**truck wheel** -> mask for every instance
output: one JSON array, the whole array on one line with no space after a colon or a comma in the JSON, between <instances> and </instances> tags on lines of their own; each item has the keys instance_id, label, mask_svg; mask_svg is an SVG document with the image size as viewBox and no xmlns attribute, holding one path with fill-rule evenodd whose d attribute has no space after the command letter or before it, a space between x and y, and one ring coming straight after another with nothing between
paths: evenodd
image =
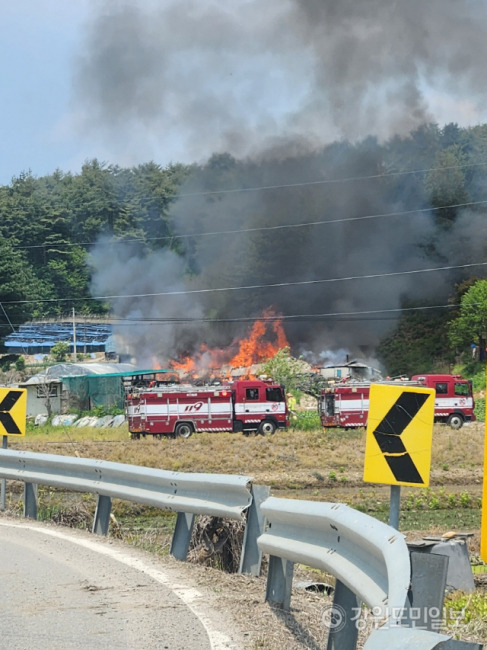
<instances>
[{"instance_id":1,"label":"truck wheel","mask_svg":"<svg viewBox=\"0 0 487 650\"><path fill-rule=\"evenodd\" d=\"M258 431L261 435L270 435L274 434L276 430L276 426L274 422L270 420L265 420L260 423L260 425Z\"/></svg>"},{"instance_id":2,"label":"truck wheel","mask_svg":"<svg viewBox=\"0 0 487 650\"><path fill-rule=\"evenodd\" d=\"M447 423L452 429L456 430L460 429L463 425L463 417L459 414L452 414L448 419Z\"/></svg>"},{"instance_id":3,"label":"truck wheel","mask_svg":"<svg viewBox=\"0 0 487 650\"><path fill-rule=\"evenodd\" d=\"M175 436L177 437L188 438L192 435L193 431L192 425L191 424L183 423L178 423L175 429Z\"/></svg>"}]
</instances>

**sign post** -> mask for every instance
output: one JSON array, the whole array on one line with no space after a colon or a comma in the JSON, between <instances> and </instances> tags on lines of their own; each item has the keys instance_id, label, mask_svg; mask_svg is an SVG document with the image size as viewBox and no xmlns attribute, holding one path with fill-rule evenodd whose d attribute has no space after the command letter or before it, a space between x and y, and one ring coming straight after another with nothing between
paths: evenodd
<instances>
[{"instance_id":1,"label":"sign post","mask_svg":"<svg viewBox=\"0 0 487 650\"><path fill-rule=\"evenodd\" d=\"M430 388L372 384L370 388L369 414L367 427L364 472L364 482L391 484L390 514L389 519L390 525L398 529L399 525L400 496L400 486L428 487L429 483L434 412L435 390Z\"/></svg>"},{"instance_id":2,"label":"sign post","mask_svg":"<svg viewBox=\"0 0 487 650\"><path fill-rule=\"evenodd\" d=\"M487 390L486 392L485 415L485 425L486 429L484 443L484 462L483 485L482 507L481 528L481 544L480 555L483 562L487 563ZM487 373L486 375L486 382L487 380Z\"/></svg>"},{"instance_id":3,"label":"sign post","mask_svg":"<svg viewBox=\"0 0 487 650\"><path fill-rule=\"evenodd\" d=\"M18 389L0 388L0 434L3 438L2 449L7 449L8 445L8 436L24 436L26 428L26 413L27 391L24 389ZM6 501L6 480L2 479L0 485L0 509L5 511Z\"/></svg>"}]
</instances>

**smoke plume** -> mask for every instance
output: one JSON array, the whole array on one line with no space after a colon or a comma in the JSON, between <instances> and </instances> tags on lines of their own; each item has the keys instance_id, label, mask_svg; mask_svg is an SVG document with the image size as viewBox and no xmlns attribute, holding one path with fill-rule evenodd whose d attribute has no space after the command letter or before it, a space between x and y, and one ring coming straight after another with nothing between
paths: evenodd
<instances>
[{"instance_id":1,"label":"smoke plume","mask_svg":"<svg viewBox=\"0 0 487 650\"><path fill-rule=\"evenodd\" d=\"M146 0L133 3L94 3L94 14L87 28L85 45L74 69L74 95L80 128L95 141L104 143L117 161L127 163L159 159L191 163L204 160L214 152L226 151L239 158L264 151L273 143L296 141L314 148L339 139L356 140L372 134L382 139L409 132L423 122L444 121L436 113L444 101L456 102L455 122L475 121L486 102L487 17L484 3L472 0L412 0L406 3L392 0L340 0L235 0L166 0L163 4Z\"/></svg>"},{"instance_id":2,"label":"smoke plume","mask_svg":"<svg viewBox=\"0 0 487 650\"><path fill-rule=\"evenodd\" d=\"M106 4L96 12L87 28L85 49L75 65L74 86L79 129L105 147L119 164L190 162L202 163L183 189L171 215L176 233L186 238L184 259L166 252L144 256L138 251L118 251L109 265L105 246L94 251L94 295L133 295L130 299L111 301L119 317L166 319L217 314L234 322L209 325L180 323L143 327L132 342L139 356L147 350L165 355L189 352L201 343L222 346L245 332L244 317L255 318L269 307L290 318L284 325L295 354L341 349L363 356L371 353L392 322L373 315L378 310L387 310L394 319L404 301L444 302L454 274L447 272L416 274L416 269L466 264L485 252L474 216L465 212L451 229L439 229L435 215L425 212L403 214L407 197L391 196L381 174L388 171L377 154L377 143L408 134L423 124L441 121L440 105L446 100L457 108L455 121L475 120L486 100L487 17L483 3L467 0L394 1L274 0L266 1L176 0L163 3ZM151 301L141 295L166 292ZM330 182L338 178L360 179L346 183ZM232 190L209 195L209 190ZM188 283L188 269L195 272Z\"/></svg>"}]
</instances>

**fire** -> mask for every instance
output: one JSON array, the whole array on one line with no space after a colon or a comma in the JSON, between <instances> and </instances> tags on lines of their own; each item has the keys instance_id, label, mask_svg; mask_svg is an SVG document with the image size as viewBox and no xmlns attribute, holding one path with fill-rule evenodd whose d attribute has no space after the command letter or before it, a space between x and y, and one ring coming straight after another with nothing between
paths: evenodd
<instances>
[{"instance_id":1,"label":"fire","mask_svg":"<svg viewBox=\"0 0 487 650\"><path fill-rule=\"evenodd\" d=\"M233 367L248 367L255 364L261 363L271 358L282 348L288 346L287 339L282 326L282 319L265 322L274 316L272 310L266 310L263 314L263 319L255 322L248 337L240 342L238 353L228 363ZM269 340L269 328L273 334L273 340Z\"/></svg>"},{"instance_id":2,"label":"fire","mask_svg":"<svg viewBox=\"0 0 487 650\"><path fill-rule=\"evenodd\" d=\"M170 363L172 369L182 372L186 374L192 374L195 368L195 361L189 357L185 357L181 362L173 361Z\"/></svg>"},{"instance_id":3,"label":"fire","mask_svg":"<svg viewBox=\"0 0 487 650\"><path fill-rule=\"evenodd\" d=\"M211 348L203 344L197 354L171 363L171 368L183 374L197 378L197 373L212 374L221 370L222 366L230 366L230 368L247 368L247 376L250 376L250 367L262 363L273 357L280 349L289 346L282 324L282 319L276 318L274 313L270 308L263 312L262 317L254 323L247 338L239 341L234 341L227 349Z\"/></svg>"}]
</instances>

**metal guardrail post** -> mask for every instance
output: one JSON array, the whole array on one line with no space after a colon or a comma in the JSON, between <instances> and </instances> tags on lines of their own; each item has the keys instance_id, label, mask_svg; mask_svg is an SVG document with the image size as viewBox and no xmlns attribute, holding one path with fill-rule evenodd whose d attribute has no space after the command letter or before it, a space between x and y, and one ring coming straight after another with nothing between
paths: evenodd
<instances>
[{"instance_id":1,"label":"metal guardrail post","mask_svg":"<svg viewBox=\"0 0 487 650\"><path fill-rule=\"evenodd\" d=\"M271 604L283 609L289 612L291 598L294 564L293 562L270 554L269 561L265 600Z\"/></svg>"},{"instance_id":2,"label":"metal guardrail post","mask_svg":"<svg viewBox=\"0 0 487 650\"><path fill-rule=\"evenodd\" d=\"M93 533L106 536L108 532L109 526L112 501L111 497L103 495L98 495L97 505L92 530Z\"/></svg>"},{"instance_id":3,"label":"metal guardrail post","mask_svg":"<svg viewBox=\"0 0 487 650\"><path fill-rule=\"evenodd\" d=\"M239 573L259 576L262 562L262 552L258 546L257 539L264 531L266 520L260 506L270 496L270 487L258 485L251 485L252 502L247 511L247 519L244 532L240 562Z\"/></svg>"},{"instance_id":4,"label":"metal guardrail post","mask_svg":"<svg viewBox=\"0 0 487 650\"><path fill-rule=\"evenodd\" d=\"M184 513L178 512L170 550L170 554L180 561L185 561L189 550L195 517L195 515L190 513Z\"/></svg>"},{"instance_id":5,"label":"metal guardrail post","mask_svg":"<svg viewBox=\"0 0 487 650\"><path fill-rule=\"evenodd\" d=\"M1 479L0 484L0 510L4 511L6 507L6 479ZM2 441L2 449L8 449L8 436L4 434Z\"/></svg>"},{"instance_id":6,"label":"metal guardrail post","mask_svg":"<svg viewBox=\"0 0 487 650\"><path fill-rule=\"evenodd\" d=\"M357 614L361 609L361 601L347 586L337 579L336 581L333 604L330 611L329 632L327 646L327 650L356 650L358 637Z\"/></svg>"},{"instance_id":7,"label":"metal guardrail post","mask_svg":"<svg viewBox=\"0 0 487 650\"><path fill-rule=\"evenodd\" d=\"M36 520L37 518L37 485L35 484L26 482L24 485L24 517L29 518Z\"/></svg>"},{"instance_id":8,"label":"metal guardrail post","mask_svg":"<svg viewBox=\"0 0 487 650\"><path fill-rule=\"evenodd\" d=\"M406 601L404 615L401 619L401 626L432 631L440 630L443 613L443 606L449 559L446 555L432 554L426 554L419 552L410 552L411 566L411 584Z\"/></svg>"}]
</instances>

